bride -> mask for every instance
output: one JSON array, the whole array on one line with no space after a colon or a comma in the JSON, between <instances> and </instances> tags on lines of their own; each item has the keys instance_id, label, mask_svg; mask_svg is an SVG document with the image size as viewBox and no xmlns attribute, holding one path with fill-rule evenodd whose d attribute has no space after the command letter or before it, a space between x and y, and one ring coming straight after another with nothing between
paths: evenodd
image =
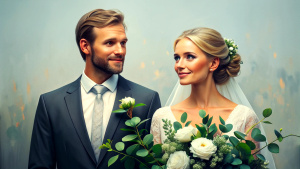
<instances>
[{"instance_id":1,"label":"bride","mask_svg":"<svg viewBox=\"0 0 300 169\"><path fill-rule=\"evenodd\" d=\"M199 124L203 121L198 114L199 110L203 109L210 117L214 116L212 123L215 123L218 127L220 123L218 116L221 116L228 124L232 124L233 128L228 135L233 136L233 131L239 131L245 133L248 128L259 121L259 120L245 96L233 77L238 75L240 68L241 58L237 51L237 47L231 39L225 41L219 32L209 28L195 28L184 32L175 40L174 47L175 72L178 74L180 84L176 85L165 107L158 109L153 116L152 121L151 132L153 135L155 144L161 144L166 138L163 127L162 119L168 119L173 122L180 121L180 117L184 111L189 115L187 121L192 121L191 125L195 128L195 124ZM263 154L269 162L269 167L273 169L275 165L271 154L266 151ZM247 139L252 140L250 132ZM261 146L256 141L257 147Z\"/></svg>"}]
</instances>

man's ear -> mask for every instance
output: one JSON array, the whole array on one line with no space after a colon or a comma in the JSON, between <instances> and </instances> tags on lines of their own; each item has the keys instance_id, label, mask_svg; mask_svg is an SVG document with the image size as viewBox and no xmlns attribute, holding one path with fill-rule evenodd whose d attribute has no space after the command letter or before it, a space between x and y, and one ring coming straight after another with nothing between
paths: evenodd
<instances>
[{"instance_id":1,"label":"man's ear","mask_svg":"<svg viewBox=\"0 0 300 169\"><path fill-rule=\"evenodd\" d=\"M79 45L80 43L80 47L81 51L87 55L90 55L91 53L91 47L89 42L85 39L81 39Z\"/></svg>"},{"instance_id":2,"label":"man's ear","mask_svg":"<svg viewBox=\"0 0 300 169\"><path fill-rule=\"evenodd\" d=\"M210 71L215 71L218 67L220 63L220 58L216 57L215 56L212 60L210 67Z\"/></svg>"}]
</instances>

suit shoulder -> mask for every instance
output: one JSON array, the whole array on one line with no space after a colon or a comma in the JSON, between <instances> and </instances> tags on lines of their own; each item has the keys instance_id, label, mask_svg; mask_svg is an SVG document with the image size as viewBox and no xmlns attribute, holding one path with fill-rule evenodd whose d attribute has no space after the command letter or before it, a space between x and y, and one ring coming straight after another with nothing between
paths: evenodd
<instances>
[{"instance_id":1,"label":"suit shoulder","mask_svg":"<svg viewBox=\"0 0 300 169\"><path fill-rule=\"evenodd\" d=\"M56 97L61 95L65 95L65 93L73 88L75 89L80 87L80 78L78 78L78 79L72 82L61 87L51 91L47 92L41 95L45 97L49 97L51 98Z\"/></svg>"}]
</instances>

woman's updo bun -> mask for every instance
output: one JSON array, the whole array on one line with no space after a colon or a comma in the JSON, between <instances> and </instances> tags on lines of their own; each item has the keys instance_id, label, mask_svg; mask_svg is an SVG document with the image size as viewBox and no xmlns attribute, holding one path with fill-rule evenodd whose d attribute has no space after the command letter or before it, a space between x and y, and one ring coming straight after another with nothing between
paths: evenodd
<instances>
[{"instance_id":1,"label":"woman's updo bun","mask_svg":"<svg viewBox=\"0 0 300 169\"><path fill-rule=\"evenodd\" d=\"M207 57L216 57L220 58L220 63L217 69L214 71L213 76L214 80L216 84L221 84L226 83L229 79L230 77L234 77L238 75L240 68L241 59L240 55L236 53L233 57L230 57L229 52L231 52L228 48L228 47L220 33L215 30L210 28L201 27L185 31L175 40L174 45L174 50L176 46L176 45L181 39L185 38L189 38L196 45L205 53L206 53Z\"/></svg>"}]
</instances>

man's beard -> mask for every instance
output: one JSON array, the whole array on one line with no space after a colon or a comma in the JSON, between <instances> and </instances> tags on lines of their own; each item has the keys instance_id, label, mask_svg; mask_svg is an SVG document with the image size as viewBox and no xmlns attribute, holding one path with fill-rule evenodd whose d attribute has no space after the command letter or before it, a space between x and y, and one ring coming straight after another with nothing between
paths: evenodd
<instances>
[{"instance_id":1,"label":"man's beard","mask_svg":"<svg viewBox=\"0 0 300 169\"><path fill-rule=\"evenodd\" d=\"M94 51L92 47L92 53L91 60L93 65L100 70L108 74L118 74L122 72L123 71L123 67L124 59L123 62L116 65L114 66L118 67L117 69L109 65L108 60L106 63L105 59L95 56L95 52ZM123 58L123 56L113 56L115 57L108 56L107 60L111 58L111 59L114 58Z\"/></svg>"}]
</instances>

